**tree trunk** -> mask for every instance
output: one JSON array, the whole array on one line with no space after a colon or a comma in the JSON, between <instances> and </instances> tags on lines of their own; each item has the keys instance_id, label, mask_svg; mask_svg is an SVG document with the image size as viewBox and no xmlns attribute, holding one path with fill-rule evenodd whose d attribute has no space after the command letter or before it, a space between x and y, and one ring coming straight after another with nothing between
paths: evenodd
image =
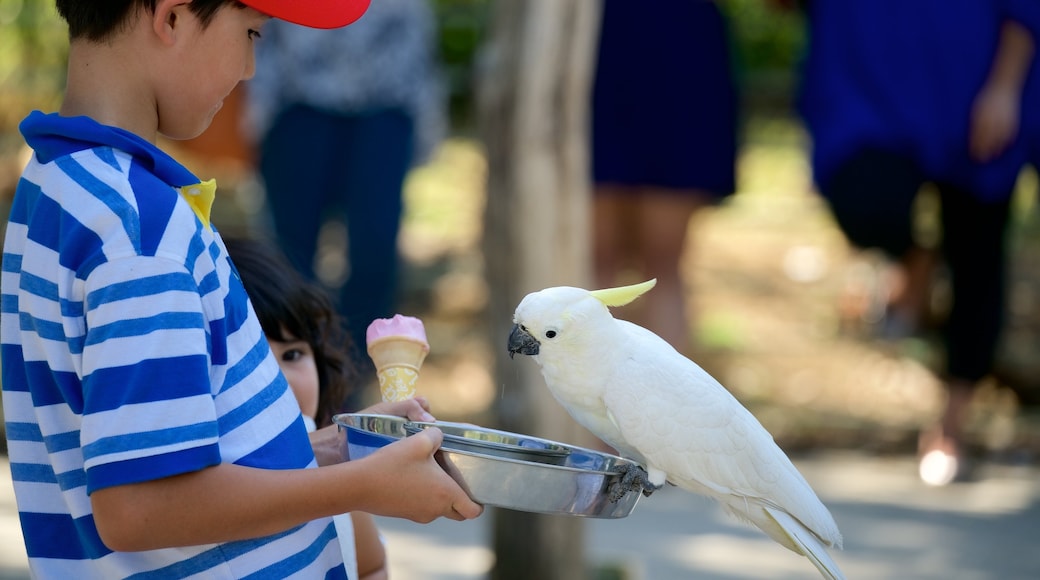
<instances>
[{"instance_id":1,"label":"tree trunk","mask_svg":"<svg viewBox=\"0 0 1040 580\"><path fill-rule=\"evenodd\" d=\"M600 12L599 3L582 0L498 0L493 3L489 39L484 48L478 76L479 119L488 161L488 176L484 242L485 270L490 290L490 331L495 350L495 376L503 394L496 409L501 429L578 444L585 433L551 397L533 360L522 357L511 361L505 347L515 307L526 293L553 285L587 286L590 281L588 129L590 90ZM585 576L583 525L581 518L542 515L506 510L493 511L496 563L491 575L494 580L558 579L575 580Z\"/></svg>"}]
</instances>

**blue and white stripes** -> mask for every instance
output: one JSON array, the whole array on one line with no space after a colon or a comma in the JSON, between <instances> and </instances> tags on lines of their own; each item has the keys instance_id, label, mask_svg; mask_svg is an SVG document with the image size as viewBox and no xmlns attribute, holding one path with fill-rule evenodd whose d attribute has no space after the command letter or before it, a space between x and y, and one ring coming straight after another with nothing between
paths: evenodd
<instances>
[{"instance_id":1,"label":"blue and white stripes","mask_svg":"<svg viewBox=\"0 0 1040 580\"><path fill-rule=\"evenodd\" d=\"M316 521L279 535L247 542L126 554L108 551L94 529L89 493L105 487L157 479L228 461L275 470L315 465L297 405L266 345L265 339L216 232L204 227L175 189L199 180L157 148L128 134L84 119L34 113L22 125L23 134L36 153L19 184L7 229L0 280L0 352L2 360L4 410L13 478L31 566L39 577L222 577L275 576L343 577L332 519Z\"/></svg>"}]
</instances>

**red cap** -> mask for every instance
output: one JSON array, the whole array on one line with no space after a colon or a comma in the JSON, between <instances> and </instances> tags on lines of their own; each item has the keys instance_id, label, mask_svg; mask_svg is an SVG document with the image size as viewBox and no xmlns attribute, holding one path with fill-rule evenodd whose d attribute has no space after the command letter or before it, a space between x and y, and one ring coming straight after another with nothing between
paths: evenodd
<instances>
[{"instance_id":1,"label":"red cap","mask_svg":"<svg viewBox=\"0 0 1040 580\"><path fill-rule=\"evenodd\" d=\"M361 17L368 8L370 0L240 0L245 4L269 16L308 27L327 29L342 27L352 23Z\"/></svg>"}]
</instances>

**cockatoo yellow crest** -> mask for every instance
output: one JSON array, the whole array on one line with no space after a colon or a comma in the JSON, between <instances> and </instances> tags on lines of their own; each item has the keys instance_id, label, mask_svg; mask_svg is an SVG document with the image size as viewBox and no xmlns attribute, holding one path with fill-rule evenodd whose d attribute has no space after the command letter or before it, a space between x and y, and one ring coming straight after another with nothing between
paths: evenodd
<instances>
[{"instance_id":1,"label":"cockatoo yellow crest","mask_svg":"<svg viewBox=\"0 0 1040 580\"><path fill-rule=\"evenodd\" d=\"M624 306L630 303L651 289L656 285L656 278L637 284L620 287L590 291L589 294L596 298L608 307Z\"/></svg>"}]
</instances>

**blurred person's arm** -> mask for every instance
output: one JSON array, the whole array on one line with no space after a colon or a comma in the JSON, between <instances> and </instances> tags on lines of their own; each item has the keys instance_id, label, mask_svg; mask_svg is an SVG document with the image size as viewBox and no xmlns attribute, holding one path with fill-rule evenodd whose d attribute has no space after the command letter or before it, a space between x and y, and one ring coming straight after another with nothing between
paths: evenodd
<instances>
[{"instance_id":1,"label":"blurred person's arm","mask_svg":"<svg viewBox=\"0 0 1040 580\"><path fill-rule=\"evenodd\" d=\"M980 162L989 161L999 156L1015 139L1019 131L1022 93L1035 51L1035 41L1029 30L1024 26L1009 19L1002 24L997 51L988 78L974 101L970 122L969 151L973 159Z\"/></svg>"},{"instance_id":2,"label":"blurred person's arm","mask_svg":"<svg viewBox=\"0 0 1040 580\"><path fill-rule=\"evenodd\" d=\"M808 0L764 0L765 5L771 9L783 12L803 11L806 9Z\"/></svg>"}]
</instances>

